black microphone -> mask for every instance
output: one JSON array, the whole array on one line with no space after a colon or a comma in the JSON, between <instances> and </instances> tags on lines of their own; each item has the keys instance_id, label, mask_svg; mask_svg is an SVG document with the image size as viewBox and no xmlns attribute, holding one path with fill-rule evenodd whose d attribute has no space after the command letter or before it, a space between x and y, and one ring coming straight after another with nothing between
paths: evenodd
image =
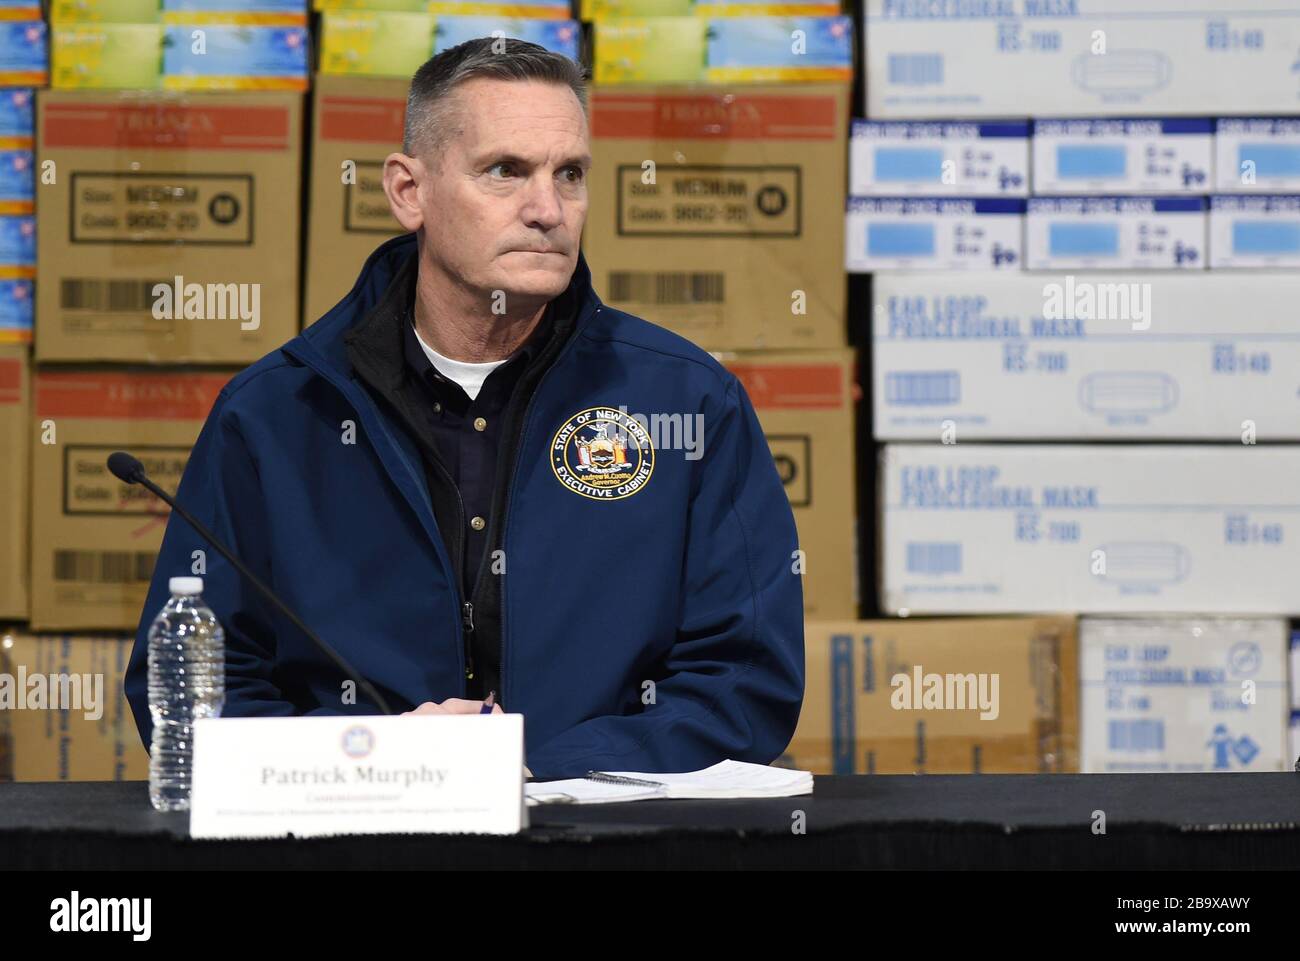
<instances>
[{"instance_id":1,"label":"black microphone","mask_svg":"<svg viewBox=\"0 0 1300 961\"><path fill-rule=\"evenodd\" d=\"M128 452L118 451L108 456L107 465L113 475L127 484L140 484L166 503L185 520L231 564L259 593L273 604L326 655L337 665L347 679L355 679L363 692L373 699L383 714L393 714L391 708L370 682L360 675L336 650L313 631L266 585L241 561L187 510L183 508L168 494L148 478L141 462Z\"/></svg>"}]
</instances>

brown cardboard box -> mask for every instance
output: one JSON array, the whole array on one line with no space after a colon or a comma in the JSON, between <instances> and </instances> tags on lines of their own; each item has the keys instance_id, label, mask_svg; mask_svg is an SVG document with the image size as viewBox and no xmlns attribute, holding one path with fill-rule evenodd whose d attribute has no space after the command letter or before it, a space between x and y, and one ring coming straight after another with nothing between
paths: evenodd
<instances>
[{"instance_id":1,"label":"brown cardboard box","mask_svg":"<svg viewBox=\"0 0 1300 961\"><path fill-rule=\"evenodd\" d=\"M302 94L261 92L173 94L124 91L42 90L38 99L38 150L42 166L53 161L54 182L39 186L36 361L105 361L233 364L254 361L298 332ZM182 277L182 303L168 304L154 288L161 283L174 290Z\"/></svg>"},{"instance_id":2,"label":"brown cardboard box","mask_svg":"<svg viewBox=\"0 0 1300 961\"><path fill-rule=\"evenodd\" d=\"M174 494L198 431L230 374L184 371L38 369L34 379L32 530L32 586L31 625L34 630L134 630L138 624L169 510L142 487L123 484L109 473L105 461L117 449L134 452L156 483Z\"/></svg>"},{"instance_id":3,"label":"brown cardboard box","mask_svg":"<svg viewBox=\"0 0 1300 961\"><path fill-rule=\"evenodd\" d=\"M304 326L314 323L350 291L366 258L379 245L402 230L393 218L382 188L383 161L390 153L401 150L406 101L410 81L317 75L314 93L314 120Z\"/></svg>"},{"instance_id":4,"label":"brown cardboard box","mask_svg":"<svg viewBox=\"0 0 1300 961\"><path fill-rule=\"evenodd\" d=\"M725 353L716 355L740 379L754 405L792 505L804 558L804 608L806 617L829 621L858 617L855 528L855 442L852 391L853 353L847 349L778 353Z\"/></svg>"},{"instance_id":5,"label":"brown cardboard box","mask_svg":"<svg viewBox=\"0 0 1300 961\"><path fill-rule=\"evenodd\" d=\"M29 595L29 547L28 492L30 472L29 435L30 413L30 375L29 348L25 345L6 345L0 345L0 449L5 455L4 469L0 473L0 619L24 620L28 617Z\"/></svg>"},{"instance_id":6,"label":"brown cardboard box","mask_svg":"<svg viewBox=\"0 0 1300 961\"><path fill-rule=\"evenodd\" d=\"M590 206L584 245L597 291L607 303L668 327L708 349L836 348L845 345L844 212L848 87L799 85L726 87L612 87L592 89L591 114L593 164L589 186Z\"/></svg>"},{"instance_id":7,"label":"brown cardboard box","mask_svg":"<svg viewBox=\"0 0 1300 961\"><path fill-rule=\"evenodd\" d=\"M976 618L807 623L805 632L807 676L804 704L796 733L781 763L819 773L1015 773L1074 772L1078 770L1078 654L1076 622L1067 616L993 619ZM997 676L996 717L982 718L980 709L952 709L947 700L927 702L927 675ZM922 691L921 708L903 701L903 691ZM921 685L915 683L917 668L921 671ZM899 677L913 683L893 683Z\"/></svg>"},{"instance_id":8,"label":"brown cardboard box","mask_svg":"<svg viewBox=\"0 0 1300 961\"><path fill-rule=\"evenodd\" d=\"M20 633L1 633L0 638L0 742L8 742L8 758L0 747L0 780L53 781L139 780L148 778L148 754L142 744L123 691L123 678L132 646L130 637L37 636Z\"/></svg>"}]
</instances>

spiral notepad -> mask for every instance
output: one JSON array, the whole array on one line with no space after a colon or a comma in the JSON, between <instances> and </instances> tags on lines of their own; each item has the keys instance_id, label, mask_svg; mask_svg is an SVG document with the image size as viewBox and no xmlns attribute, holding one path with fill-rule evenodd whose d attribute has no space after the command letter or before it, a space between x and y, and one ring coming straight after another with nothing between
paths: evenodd
<instances>
[{"instance_id":1,"label":"spiral notepad","mask_svg":"<svg viewBox=\"0 0 1300 961\"><path fill-rule=\"evenodd\" d=\"M604 803L620 801L660 799L717 799L786 797L813 793L813 776L808 772L728 760L701 771L684 773L590 772L586 777L525 785L528 804L555 803Z\"/></svg>"}]
</instances>

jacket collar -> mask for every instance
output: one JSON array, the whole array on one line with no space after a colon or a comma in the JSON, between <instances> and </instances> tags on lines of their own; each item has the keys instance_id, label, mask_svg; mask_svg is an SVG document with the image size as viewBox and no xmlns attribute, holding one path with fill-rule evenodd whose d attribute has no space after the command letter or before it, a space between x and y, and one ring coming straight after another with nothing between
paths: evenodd
<instances>
[{"instance_id":1,"label":"jacket collar","mask_svg":"<svg viewBox=\"0 0 1300 961\"><path fill-rule=\"evenodd\" d=\"M391 309L381 309L395 277L405 268L414 270L418 241L416 233L396 237L382 244L368 257L350 293L331 310L284 346L284 351L325 375L349 380L354 372L348 348L350 344L362 345L365 352L380 359L384 370L395 370L399 378L403 374L401 325L391 323ZM577 332L601 303L591 284L591 273L581 251L569 287L553 303L557 335L563 340Z\"/></svg>"}]
</instances>

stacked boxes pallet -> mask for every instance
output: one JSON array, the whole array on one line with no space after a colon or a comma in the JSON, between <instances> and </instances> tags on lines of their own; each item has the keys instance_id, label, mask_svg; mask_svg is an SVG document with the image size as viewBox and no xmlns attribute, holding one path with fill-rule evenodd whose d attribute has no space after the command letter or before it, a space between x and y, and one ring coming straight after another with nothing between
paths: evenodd
<instances>
[{"instance_id":1,"label":"stacked boxes pallet","mask_svg":"<svg viewBox=\"0 0 1300 961\"><path fill-rule=\"evenodd\" d=\"M30 458L30 493L22 503L31 528L27 622L0 638L5 675L20 679L8 719L9 759L3 774L21 779L121 779L147 776L147 759L122 693L122 676L168 514L165 505L110 476L104 460L115 449L133 450L158 482L174 493L191 446L221 389L236 371L291 337L298 328L299 211L303 92L306 88L307 14L305 0L168 0L55 2L50 5L51 87L36 97L36 158L41 174L37 197L35 362L20 439Z\"/></svg>"},{"instance_id":2,"label":"stacked boxes pallet","mask_svg":"<svg viewBox=\"0 0 1300 961\"><path fill-rule=\"evenodd\" d=\"M597 290L606 302L673 330L712 352L739 377L756 410L794 510L801 552L791 567L802 574L806 617L844 620L857 616L854 447L855 365L846 340L845 285L838 219L843 200L852 28L835 3L802 5L800 17L765 16L762 5L746 5L741 17L728 16L726 5L706 3L654 4L592 1L581 12L592 24L594 65L590 115L593 168L584 248ZM792 53L791 36L808 37L806 51Z\"/></svg>"},{"instance_id":3,"label":"stacked boxes pallet","mask_svg":"<svg viewBox=\"0 0 1300 961\"><path fill-rule=\"evenodd\" d=\"M47 82L47 31L38 0L0 4L0 449L5 453L5 469L0 472L0 674L5 673L7 643L6 624L26 620L29 609L29 552L30 532L28 496L30 482L29 419L31 388L31 347L36 261L35 216L34 90ZM15 757L12 715L0 687L0 781L12 779Z\"/></svg>"},{"instance_id":4,"label":"stacked boxes pallet","mask_svg":"<svg viewBox=\"0 0 1300 961\"><path fill-rule=\"evenodd\" d=\"M1081 771L1289 770L1296 752L1287 745L1287 617L1300 609L1292 578L1300 458L1294 278L1283 272L1300 261L1300 118L1271 115L1298 111L1291 52L1300 41L1300 11L1246 2L1235 18L1202 0L1151 0L1138 12L1118 0L1083 0L1046 20L1008 9L986 18L879 0L866 0L866 119L855 126L845 231L848 267L872 272L871 389L879 454L882 605L889 614L1083 614L1078 633ZM972 621L944 620L953 637L978 637ZM901 770L939 770L917 756ZM968 712L968 737L986 724ZM1119 441L1179 442L1133 446Z\"/></svg>"},{"instance_id":5,"label":"stacked boxes pallet","mask_svg":"<svg viewBox=\"0 0 1300 961\"><path fill-rule=\"evenodd\" d=\"M28 484L27 417L30 394L30 353L36 261L34 202L35 176L33 91L47 79L46 30L37 0L0 6L0 448L6 452L6 469L0 476L0 621L25 619L28 612L28 521L26 503Z\"/></svg>"},{"instance_id":6,"label":"stacked boxes pallet","mask_svg":"<svg viewBox=\"0 0 1300 961\"><path fill-rule=\"evenodd\" d=\"M1058 773L1078 770L1079 730L1076 620L1069 616L948 620L906 619L809 623L807 634L807 691L798 729L782 763L796 768L834 774L959 773Z\"/></svg>"}]
</instances>

